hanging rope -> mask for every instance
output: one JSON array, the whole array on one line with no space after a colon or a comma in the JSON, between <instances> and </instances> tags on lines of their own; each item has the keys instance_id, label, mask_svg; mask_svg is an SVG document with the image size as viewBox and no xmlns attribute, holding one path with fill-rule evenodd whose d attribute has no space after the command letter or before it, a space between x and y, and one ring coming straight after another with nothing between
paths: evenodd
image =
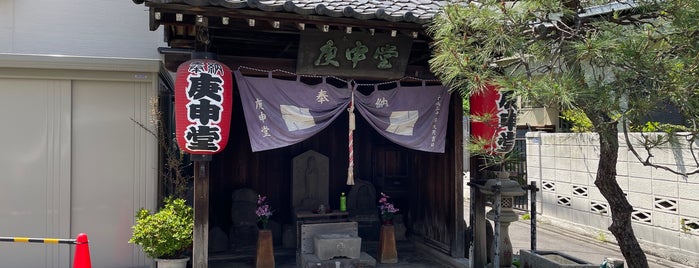
<instances>
[{"instance_id":1,"label":"hanging rope","mask_svg":"<svg viewBox=\"0 0 699 268\"><path fill-rule=\"evenodd\" d=\"M354 185L354 177L353 170L354 166L353 153L353 132L356 127L355 123L354 106L354 90L352 90L351 99L348 110L349 114L349 129L348 142L349 156L348 175L346 185Z\"/></svg>"},{"instance_id":2,"label":"hanging rope","mask_svg":"<svg viewBox=\"0 0 699 268\"><path fill-rule=\"evenodd\" d=\"M280 69L267 70L246 66L239 66L237 70L244 69L264 73L268 73L279 72L294 76L300 77L323 78L332 78L341 82L345 82L352 91L350 104L347 110L349 114L348 149L349 151L347 185L354 185L354 168L353 145L353 132L356 127L355 123L354 104L354 95L358 86L372 86L377 89L380 86L396 83L400 83L400 81L408 80L421 81L424 87L426 82L442 83L437 79L422 79L411 76L405 76L396 80L375 83L359 84L352 80L347 80L334 76L307 75L303 75Z\"/></svg>"}]
</instances>

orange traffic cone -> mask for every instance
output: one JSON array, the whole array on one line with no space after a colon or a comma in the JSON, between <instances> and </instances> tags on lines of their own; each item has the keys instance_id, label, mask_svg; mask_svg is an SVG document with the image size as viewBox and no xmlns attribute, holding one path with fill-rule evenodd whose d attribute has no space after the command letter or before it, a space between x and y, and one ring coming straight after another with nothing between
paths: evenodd
<instances>
[{"instance_id":1,"label":"orange traffic cone","mask_svg":"<svg viewBox=\"0 0 699 268\"><path fill-rule=\"evenodd\" d=\"M79 233L76 239L76 249L75 253L74 258L73 268L91 268L91 264L89 248L88 238L85 233Z\"/></svg>"}]
</instances>

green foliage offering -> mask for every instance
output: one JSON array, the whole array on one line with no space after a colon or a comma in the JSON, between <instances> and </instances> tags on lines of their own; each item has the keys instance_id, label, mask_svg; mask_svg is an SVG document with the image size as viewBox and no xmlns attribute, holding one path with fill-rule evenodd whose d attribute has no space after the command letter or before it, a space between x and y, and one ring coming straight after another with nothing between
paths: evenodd
<instances>
[{"instance_id":1,"label":"green foliage offering","mask_svg":"<svg viewBox=\"0 0 699 268\"><path fill-rule=\"evenodd\" d=\"M151 258L176 258L181 257L185 250L191 246L193 239L193 230L194 226L193 215L193 209L185 203L184 199L168 197L165 201L164 207L152 215L149 210L141 208L136 215L136 223L133 227L133 234L129 242L135 244L140 245L147 256Z\"/></svg>"},{"instance_id":2,"label":"green foliage offering","mask_svg":"<svg viewBox=\"0 0 699 268\"><path fill-rule=\"evenodd\" d=\"M526 213L522 215L521 218L523 220L529 220L531 219L531 215L528 213Z\"/></svg>"}]
</instances>

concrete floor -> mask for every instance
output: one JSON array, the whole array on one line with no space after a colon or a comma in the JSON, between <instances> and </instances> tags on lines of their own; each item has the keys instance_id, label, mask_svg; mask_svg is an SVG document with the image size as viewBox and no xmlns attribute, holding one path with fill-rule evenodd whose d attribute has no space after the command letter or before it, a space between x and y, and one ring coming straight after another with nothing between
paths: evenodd
<instances>
[{"instance_id":1,"label":"concrete floor","mask_svg":"<svg viewBox=\"0 0 699 268\"><path fill-rule=\"evenodd\" d=\"M397 241L398 263L392 264L387 264L377 263L376 267L381 268L417 268L444 267L445 265L436 262L434 258L417 250L412 241ZM250 248L241 249L237 252L230 252L213 255L210 255L209 268L250 268L255 266L255 247L248 247ZM296 250L287 248L275 247L275 264L277 268L291 268L296 267ZM377 259L377 241L368 241L362 243L362 251L367 253Z\"/></svg>"},{"instance_id":2,"label":"concrete floor","mask_svg":"<svg viewBox=\"0 0 699 268\"><path fill-rule=\"evenodd\" d=\"M592 264L601 264L606 257L623 259L617 245L591 236L576 232L570 228L565 228L558 224L552 224L545 221L537 221L537 250L559 251ZM385 264L377 263L377 267L414 268L443 267L447 266L433 255L428 254L417 248L412 241L397 241L397 249L399 262L395 264ZM243 268L254 267L255 259L255 247L251 246L237 251L214 254L210 254L209 268L219 268L238 267ZM518 255L520 249L530 250L530 232L531 226L528 220L521 220L511 223L509 231L514 254ZM296 249L277 247L275 251L275 259L276 267L285 268L296 267ZM688 266L655 256L647 254L650 268L690 268ZM362 241L362 251L377 259L377 241ZM462 267L468 267L467 260L461 259L460 261L465 263ZM468 202L464 205L468 209Z\"/></svg>"},{"instance_id":3,"label":"concrete floor","mask_svg":"<svg viewBox=\"0 0 699 268\"><path fill-rule=\"evenodd\" d=\"M618 245L608 242L596 237L592 237L564 228L541 221L537 221L537 250L552 251L560 251L577 258L593 264L601 264L606 257L614 258L622 260L624 259L619 249ZM530 250L530 242L530 232L531 226L529 221L520 220L511 224L509 230L514 253L518 254L520 249ZM650 268L690 268L688 266L646 253Z\"/></svg>"}]
</instances>

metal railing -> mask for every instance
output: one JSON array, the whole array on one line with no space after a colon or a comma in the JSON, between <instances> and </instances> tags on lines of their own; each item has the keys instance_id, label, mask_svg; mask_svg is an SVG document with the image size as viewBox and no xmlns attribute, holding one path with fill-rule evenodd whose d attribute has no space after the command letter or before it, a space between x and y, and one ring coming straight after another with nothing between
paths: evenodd
<instances>
[{"instance_id":1,"label":"metal railing","mask_svg":"<svg viewBox=\"0 0 699 268\"><path fill-rule=\"evenodd\" d=\"M32 243L55 244L71 244L75 245L75 253L73 259L73 268L91 268L91 262L89 248L89 241L87 236L84 232L77 235L76 239L43 238L15 237L0 237L0 242L21 243Z\"/></svg>"},{"instance_id":2,"label":"metal railing","mask_svg":"<svg viewBox=\"0 0 699 268\"><path fill-rule=\"evenodd\" d=\"M515 141L515 145L513 151L517 156L516 160L506 163L503 170L510 172L510 179L517 181L523 188L528 186L527 180L526 167L526 138L517 138ZM524 210L528 210L529 202L528 195L523 195L514 197L513 204L513 209Z\"/></svg>"},{"instance_id":3,"label":"metal railing","mask_svg":"<svg viewBox=\"0 0 699 268\"><path fill-rule=\"evenodd\" d=\"M77 239L69 239L47 238L40 238L18 237L0 237L0 242L6 242L29 243L34 243L57 244L77 244Z\"/></svg>"}]
</instances>

